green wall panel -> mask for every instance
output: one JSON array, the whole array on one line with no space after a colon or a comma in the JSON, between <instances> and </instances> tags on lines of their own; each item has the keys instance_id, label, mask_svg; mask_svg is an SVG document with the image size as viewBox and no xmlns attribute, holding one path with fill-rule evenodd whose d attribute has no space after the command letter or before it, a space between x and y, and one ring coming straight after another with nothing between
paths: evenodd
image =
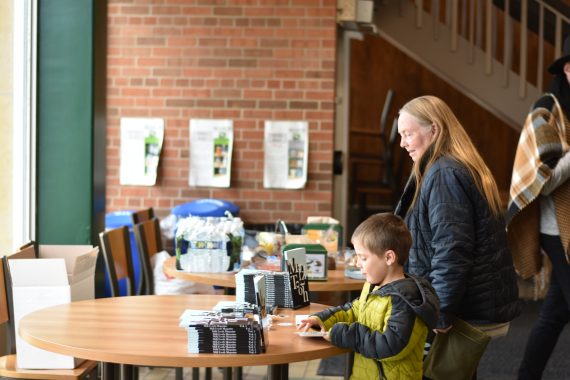
<instances>
[{"instance_id":1,"label":"green wall panel","mask_svg":"<svg viewBox=\"0 0 570 380\"><path fill-rule=\"evenodd\" d=\"M38 175L37 180L37 240L43 244L90 244L92 233L92 194L93 174L92 170L93 100L93 0L40 0L38 10L38 89L37 160Z\"/></svg>"}]
</instances>

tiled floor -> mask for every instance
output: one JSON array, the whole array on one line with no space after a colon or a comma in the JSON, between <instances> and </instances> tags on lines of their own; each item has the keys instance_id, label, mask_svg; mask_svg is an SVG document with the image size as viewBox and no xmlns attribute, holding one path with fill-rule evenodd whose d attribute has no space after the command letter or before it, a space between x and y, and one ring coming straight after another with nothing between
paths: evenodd
<instances>
[{"instance_id":1,"label":"tiled floor","mask_svg":"<svg viewBox=\"0 0 570 380\"><path fill-rule=\"evenodd\" d=\"M320 360L312 360L312 361L293 363L289 365L289 380L299 379L312 380L341 380L343 377L331 376L322 376L316 375ZM173 369L165 368L155 368L151 369L143 367L139 369L139 379L144 380L171 380L175 378ZM267 366L256 366L254 367L243 367L243 380L262 380L267 378ZM222 371L215 367L212 371L212 380L222 380ZM184 369L184 379L192 379L192 369ZM201 369L200 378L203 379L205 370Z\"/></svg>"}]
</instances>

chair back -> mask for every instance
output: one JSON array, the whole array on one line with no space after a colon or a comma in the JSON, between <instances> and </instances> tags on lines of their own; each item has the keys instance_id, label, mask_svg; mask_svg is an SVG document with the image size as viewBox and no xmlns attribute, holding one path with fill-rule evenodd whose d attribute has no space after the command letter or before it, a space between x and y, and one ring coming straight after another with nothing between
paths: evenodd
<instances>
[{"instance_id":1,"label":"chair back","mask_svg":"<svg viewBox=\"0 0 570 380\"><path fill-rule=\"evenodd\" d=\"M131 217L132 217L133 226L139 223L150 220L150 219L154 218L154 211L152 207L151 207L144 209L134 212Z\"/></svg>"},{"instance_id":2,"label":"chair back","mask_svg":"<svg viewBox=\"0 0 570 380\"><path fill-rule=\"evenodd\" d=\"M398 133L398 118L395 117L392 124L392 128L389 136L388 145L389 157L388 155L389 167L387 172L391 179L390 182L393 187L393 189L395 196L395 201L397 204L397 200L403 189L403 181L407 178L404 178L403 168L404 160L402 155L404 151L399 148Z\"/></svg>"},{"instance_id":3,"label":"chair back","mask_svg":"<svg viewBox=\"0 0 570 380\"><path fill-rule=\"evenodd\" d=\"M142 276L143 280L140 287L138 294L142 294L149 295L154 294L154 284L153 269L151 263L151 258L157 253L162 251L163 249L159 222L157 218L151 218L153 219L134 225L134 234L139 254L141 260Z\"/></svg>"},{"instance_id":4,"label":"chair back","mask_svg":"<svg viewBox=\"0 0 570 380\"><path fill-rule=\"evenodd\" d=\"M6 281L6 277L4 267L3 265L0 265L0 325L3 324L8 323L10 320L7 292Z\"/></svg>"},{"instance_id":5,"label":"chair back","mask_svg":"<svg viewBox=\"0 0 570 380\"><path fill-rule=\"evenodd\" d=\"M101 246L109 279L112 297L120 296L119 285L119 280L125 280L127 284L127 295L135 295L135 278L131 252L130 237L128 227L124 226L104 231L99 234Z\"/></svg>"},{"instance_id":6,"label":"chair back","mask_svg":"<svg viewBox=\"0 0 570 380\"><path fill-rule=\"evenodd\" d=\"M7 353L14 354L15 348L15 343L14 345L15 338L12 326L10 322L11 321L10 310L7 291L6 276L4 265L0 265L0 325L4 325L7 327L5 329L7 338L6 339L5 349Z\"/></svg>"},{"instance_id":7,"label":"chair back","mask_svg":"<svg viewBox=\"0 0 570 380\"><path fill-rule=\"evenodd\" d=\"M19 259L33 259L37 258L36 242L30 242L20 247L17 252L15 252L2 258L2 265L0 265L0 324L6 324L7 328L7 352L14 354L16 353L15 332L12 322L14 319L13 310L12 283L10 274L9 261Z\"/></svg>"}]
</instances>

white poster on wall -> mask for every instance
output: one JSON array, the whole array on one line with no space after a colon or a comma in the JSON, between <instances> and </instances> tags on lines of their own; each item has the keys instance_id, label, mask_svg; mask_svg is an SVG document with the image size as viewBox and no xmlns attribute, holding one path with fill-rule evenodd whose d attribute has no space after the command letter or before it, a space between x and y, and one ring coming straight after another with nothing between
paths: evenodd
<instances>
[{"instance_id":1,"label":"white poster on wall","mask_svg":"<svg viewBox=\"0 0 570 380\"><path fill-rule=\"evenodd\" d=\"M162 148L164 135L164 120L159 118L121 118L120 127L120 185L132 185L153 186L156 182L160 153Z\"/></svg>"},{"instance_id":2,"label":"white poster on wall","mask_svg":"<svg viewBox=\"0 0 570 380\"><path fill-rule=\"evenodd\" d=\"M264 188L274 188L297 189L303 188L307 182L308 154L308 123L304 121L265 121L264 144Z\"/></svg>"},{"instance_id":3,"label":"white poster on wall","mask_svg":"<svg viewBox=\"0 0 570 380\"><path fill-rule=\"evenodd\" d=\"M233 145L233 121L225 119L191 119L189 124L190 132L190 153L189 186L225 187L226 188L230 186L231 164Z\"/></svg>"}]
</instances>

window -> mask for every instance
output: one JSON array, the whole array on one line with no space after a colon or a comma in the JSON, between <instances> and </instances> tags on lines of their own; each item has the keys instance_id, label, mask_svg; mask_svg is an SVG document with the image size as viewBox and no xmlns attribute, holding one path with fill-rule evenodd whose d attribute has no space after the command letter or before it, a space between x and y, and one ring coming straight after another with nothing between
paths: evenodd
<instances>
[{"instance_id":1,"label":"window","mask_svg":"<svg viewBox=\"0 0 570 380\"><path fill-rule=\"evenodd\" d=\"M34 215L35 141L34 143L35 119L35 17L36 0L12 0L0 2L0 75L0 158L3 164L0 168L0 253L10 252L35 236L34 226L35 220Z\"/></svg>"}]
</instances>

